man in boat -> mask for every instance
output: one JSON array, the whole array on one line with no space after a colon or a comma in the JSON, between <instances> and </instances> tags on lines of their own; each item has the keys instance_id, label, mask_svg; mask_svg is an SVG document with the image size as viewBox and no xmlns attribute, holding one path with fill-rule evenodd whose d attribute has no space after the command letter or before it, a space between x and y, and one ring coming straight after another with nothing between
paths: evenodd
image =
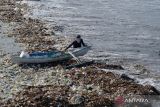
<instances>
[{"instance_id":1,"label":"man in boat","mask_svg":"<svg viewBox=\"0 0 160 107\"><path fill-rule=\"evenodd\" d=\"M65 49L65 51L72 46L74 47L72 48L79 48L83 46L86 46L83 41L83 40L80 35L77 35L76 39Z\"/></svg>"}]
</instances>

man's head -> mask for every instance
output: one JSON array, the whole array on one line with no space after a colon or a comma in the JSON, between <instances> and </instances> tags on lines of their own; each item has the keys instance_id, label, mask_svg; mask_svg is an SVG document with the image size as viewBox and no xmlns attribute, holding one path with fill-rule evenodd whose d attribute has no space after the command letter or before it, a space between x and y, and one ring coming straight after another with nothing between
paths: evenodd
<instances>
[{"instance_id":1,"label":"man's head","mask_svg":"<svg viewBox=\"0 0 160 107\"><path fill-rule=\"evenodd\" d=\"M77 35L76 39L77 38L80 39L81 37L81 35Z\"/></svg>"},{"instance_id":2,"label":"man's head","mask_svg":"<svg viewBox=\"0 0 160 107\"><path fill-rule=\"evenodd\" d=\"M81 36L79 35L77 35L76 40L78 43L81 41Z\"/></svg>"}]
</instances>

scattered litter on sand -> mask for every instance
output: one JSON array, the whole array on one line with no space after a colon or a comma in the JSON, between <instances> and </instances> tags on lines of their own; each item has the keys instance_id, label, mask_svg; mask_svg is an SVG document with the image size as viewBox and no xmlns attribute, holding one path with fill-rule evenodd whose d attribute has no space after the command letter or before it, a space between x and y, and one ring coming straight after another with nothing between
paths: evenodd
<instances>
[{"instance_id":1,"label":"scattered litter on sand","mask_svg":"<svg viewBox=\"0 0 160 107\"><path fill-rule=\"evenodd\" d=\"M98 63L92 64L86 67L75 68L69 69L63 69L63 65L70 65L76 62L72 61L58 63L36 64L18 66L18 65L12 63L10 59L10 55L6 53L6 54L1 55L3 60L0 64L0 79L2 80L0 83L0 103L2 107L9 107L18 106L27 107L31 106L42 107L49 107L53 106L64 107L68 106L79 107L101 107L105 106L109 107L113 107L115 97L119 96L128 95L159 95L160 93L157 89L152 86L148 85L144 86L136 83L130 78L124 74L123 75L115 74L109 70L118 70L120 71L125 69L121 65L107 64ZM25 48L27 52L38 51L48 51L57 49L56 46L61 50L64 48L67 43L67 38L55 37L53 31L63 31L63 26L58 26L52 27L52 30L45 25L45 23L38 19L24 18L23 16L25 12L26 4L17 4L15 0L1 0L0 3L0 20L17 26L10 32L8 32L9 36L14 38L17 43L22 43ZM134 68L143 71L146 69L138 65ZM103 71L102 69L107 69L107 71Z\"/></svg>"}]
</instances>

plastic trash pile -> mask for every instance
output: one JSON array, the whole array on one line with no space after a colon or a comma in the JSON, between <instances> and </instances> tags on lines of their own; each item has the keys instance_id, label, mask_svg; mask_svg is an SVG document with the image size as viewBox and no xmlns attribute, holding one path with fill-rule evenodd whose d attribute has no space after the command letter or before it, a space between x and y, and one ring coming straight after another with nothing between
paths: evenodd
<instances>
[{"instance_id":1,"label":"plastic trash pile","mask_svg":"<svg viewBox=\"0 0 160 107\"><path fill-rule=\"evenodd\" d=\"M1 0L0 3L0 20L4 21L5 22L20 22L24 20L23 15L23 10L17 5L16 4L16 0ZM24 5L23 7L25 7Z\"/></svg>"},{"instance_id":2,"label":"plastic trash pile","mask_svg":"<svg viewBox=\"0 0 160 107\"><path fill-rule=\"evenodd\" d=\"M157 90L153 87L148 85L144 86L136 83L134 81L126 80L119 75L117 74L113 74L112 72L108 71L108 72L98 69L95 66L97 65L91 65L91 66L83 68L74 68L70 70L64 70L62 69L57 71L56 75L57 79L55 79L55 83L53 84L47 85L25 86L27 87L23 90L19 92L11 99L4 103L3 104L3 105L7 105L10 107L17 105L15 106L36 106L40 107L53 106L59 106L63 107L68 106L73 106L94 107L100 107L104 106L111 107L113 106L115 102L114 101L117 96L130 95L158 95L160 94L158 90Z\"/></svg>"}]
</instances>

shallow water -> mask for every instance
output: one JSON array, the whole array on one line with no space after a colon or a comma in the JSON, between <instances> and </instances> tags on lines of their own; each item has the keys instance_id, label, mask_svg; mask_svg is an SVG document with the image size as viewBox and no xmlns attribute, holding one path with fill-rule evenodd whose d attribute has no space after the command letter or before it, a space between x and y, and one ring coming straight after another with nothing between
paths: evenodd
<instances>
[{"instance_id":1,"label":"shallow water","mask_svg":"<svg viewBox=\"0 0 160 107\"><path fill-rule=\"evenodd\" d=\"M85 41L86 42L93 46L92 51L86 57L93 57L101 59L107 58L108 59L116 58L124 62L138 63L143 64L155 74L160 72L160 28L160 1L158 0L98 0L42 0L40 1L25 1L33 7L30 12L30 16L44 20L50 24L64 26L64 31L56 34L64 35L70 37L78 34L82 34ZM153 76L149 76L146 83L148 82L152 84L157 85L159 79L155 80L151 80Z\"/></svg>"}]
</instances>

